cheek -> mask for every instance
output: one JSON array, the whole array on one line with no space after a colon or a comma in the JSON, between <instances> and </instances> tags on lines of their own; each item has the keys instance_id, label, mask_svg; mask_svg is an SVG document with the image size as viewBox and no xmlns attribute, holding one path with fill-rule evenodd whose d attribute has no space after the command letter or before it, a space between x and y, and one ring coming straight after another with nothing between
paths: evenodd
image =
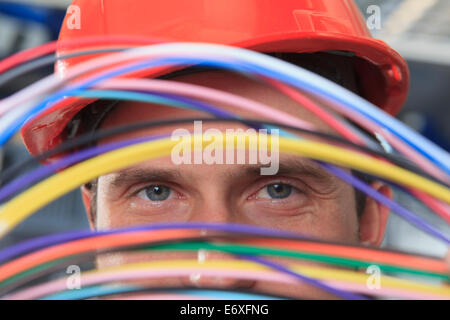
<instances>
[{"instance_id":1,"label":"cheek","mask_svg":"<svg viewBox=\"0 0 450 320\"><path fill-rule=\"evenodd\" d=\"M351 218L356 216L355 210L350 208L349 210L339 210L335 211L333 215L328 217L328 221L325 227L321 231L320 229L320 234L324 235L323 239L331 241L341 241L351 243L358 243L358 224L356 219Z\"/></svg>"},{"instance_id":2,"label":"cheek","mask_svg":"<svg viewBox=\"0 0 450 320\"><path fill-rule=\"evenodd\" d=\"M324 211L330 213L323 216L329 221L327 224L322 224L327 226L327 230L322 230L322 234L327 235L327 240L336 241L341 241L353 243L357 243L359 238L359 226L356 209L356 203L354 193L352 188L346 186L341 194L338 201L328 204L328 209Z\"/></svg>"},{"instance_id":3,"label":"cheek","mask_svg":"<svg viewBox=\"0 0 450 320\"><path fill-rule=\"evenodd\" d=\"M254 207L250 215L247 211L246 215L249 219L249 223L265 227L273 228L324 240L353 243L357 243L358 239L358 222L352 194L344 193L337 198L316 200L297 215L263 215L259 209L259 215L254 213L258 211Z\"/></svg>"},{"instance_id":4,"label":"cheek","mask_svg":"<svg viewBox=\"0 0 450 320\"><path fill-rule=\"evenodd\" d=\"M111 218L112 218L110 213L109 210L108 205L101 196L98 196L97 200L96 221L96 227L99 231L100 230L108 229L113 227L114 223Z\"/></svg>"},{"instance_id":5,"label":"cheek","mask_svg":"<svg viewBox=\"0 0 450 320\"><path fill-rule=\"evenodd\" d=\"M96 226L98 230L103 230L107 229L124 227L133 223L130 220L130 216L125 214L120 214L124 211L122 209L118 210L118 207L107 198L106 195L104 184L102 184L100 178L98 184L97 201L96 222Z\"/></svg>"},{"instance_id":6,"label":"cheek","mask_svg":"<svg viewBox=\"0 0 450 320\"><path fill-rule=\"evenodd\" d=\"M129 213L127 209L112 203L104 199L99 196L98 200L97 211L97 221L96 225L98 230L102 230L116 228L124 228L124 227L142 224L147 224L151 222L144 220L140 217Z\"/></svg>"},{"instance_id":7,"label":"cheek","mask_svg":"<svg viewBox=\"0 0 450 320\"><path fill-rule=\"evenodd\" d=\"M187 221L189 219L190 205L185 200L172 199L165 201L162 206L149 205L147 201L135 196L131 199L107 196L99 182L97 201L97 213L96 226L98 230L102 230L114 228L122 228L130 226L177 222Z\"/></svg>"},{"instance_id":8,"label":"cheek","mask_svg":"<svg viewBox=\"0 0 450 320\"><path fill-rule=\"evenodd\" d=\"M291 220L291 231L302 233L324 240L353 243L357 243L359 239L359 226L357 216L355 199L353 189L345 185L333 198L315 200L313 214L306 216L304 220L297 223Z\"/></svg>"}]
</instances>

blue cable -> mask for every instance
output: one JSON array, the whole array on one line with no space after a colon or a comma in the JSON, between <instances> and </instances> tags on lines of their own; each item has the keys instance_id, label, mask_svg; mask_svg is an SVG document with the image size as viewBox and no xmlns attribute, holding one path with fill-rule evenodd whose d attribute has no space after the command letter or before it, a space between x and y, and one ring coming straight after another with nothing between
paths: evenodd
<instances>
[{"instance_id":1,"label":"blue cable","mask_svg":"<svg viewBox=\"0 0 450 320\"><path fill-rule=\"evenodd\" d=\"M81 96L87 98L95 98L110 99L132 101L138 101L157 104L177 107L179 108L203 111L214 115L218 117L226 117L236 119L241 119L230 112L220 109L209 104L177 95L154 93L139 92L116 90L75 90L71 93L76 96Z\"/></svg>"},{"instance_id":2,"label":"blue cable","mask_svg":"<svg viewBox=\"0 0 450 320\"><path fill-rule=\"evenodd\" d=\"M134 66L129 67L129 66L115 70L94 78L87 82L83 82L80 84L59 90L43 100L38 104L32 107L25 112L17 116L15 120L0 133L0 147L4 145L25 123L37 117L42 111L68 96L72 96L74 91L87 89L102 81L121 74L134 71L142 66ZM167 64L172 65L174 59L161 58L153 60L151 63L146 62L146 66L151 67L156 67ZM192 63L200 63L204 60L196 59ZM185 59L177 59L177 61L181 62L185 61Z\"/></svg>"},{"instance_id":3,"label":"blue cable","mask_svg":"<svg viewBox=\"0 0 450 320\"><path fill-rule=\"evenodd\" d=\"M116 90L76 90L72 93L76 96L79 96L87 98L95 98L112 99L128 101L137 101L171 106L184 109L197 110L204 111L219 117L227 117L239 120L242 120L242 118L231 113L215 107L209 104L177 95L153 92L152 93L144 92L139 92ZM264 125L261 127L268 129L268 133L272 132L272 130L279 130L279 135L285 137L301 140L303 139L299 135L291 133L283 129L270 125Z\"/></svg>"},{"instance_id":4,"label":"blue cable","mask_svg":"<svg viewBox=\"0 0 450 320\"><path fill-rule=\"evenodd\" d=\"M407 127L397 120L384 113L374 106L360 97L336 84L309 71L268 56L242 49L220 47L223 51L232 50L241 52L243 57L248 56L251 60L246 60L229 62L211 58L160 58L128 65L103 74L76 86L58 91L37 105L30 109L3 133L0 139L0 145L4 144L20 127L26 121L32 119L49 103L60 100L66 95L70 95L71 91L79 89L85 89L109 78L141 69L165 65L180 65L184 64L205 66L228 69L243 73L255 73L274 78L327 100L336 102L358 112L386 128L438 166L448 174L450 174L450 156L443 150ZM283 71L275 70L273 66L280 67ZM253 60L259 60L260 64L255 64Z\"/></svg>"},{"instance_id":5,"label":"blue cable","mask_svg":"<svg viewBox=\"0 0 450 320\"><path fill-rule=\"evenodd\" d=\"M209 58L198 59L190 57L186 58L162 58L161 60L167 59L176 65L181 64L197 64L201 66L229 69L245 74L257 74L270 77L304 90L314 95L332 102L336 102L353 110L360 113L396 135L406 143L422 154L449 174L450 174L450 156L441 148L412 130L398 120L386 114L377 107L350 91L340 86L335 83L312 72L272 57L259 53L243 49L227 48L227 50L238 50L251 57L266 62L265 65L257 64L255 66L253 59L232 62L216 60ZM94 84L100 81L126 73L135 71L139 69L152 67L154 62L159 59L140 62L123 67L104 74L104 75L92 80ZM272 64L284 67L281 73L279 69L273 68ZM437 159L431 155L434 153L438 155ZM86 84L91 87L90 81Z\"/></svg>"}]
</instances>

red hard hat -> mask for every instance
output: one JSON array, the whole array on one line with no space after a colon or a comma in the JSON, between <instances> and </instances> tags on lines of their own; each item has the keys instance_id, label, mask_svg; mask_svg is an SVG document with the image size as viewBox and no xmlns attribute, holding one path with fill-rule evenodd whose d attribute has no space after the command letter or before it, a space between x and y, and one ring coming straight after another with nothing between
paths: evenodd
<instances>
[{"instance_id":1,"label":"red hard hat","mask_svg":"<svg viewBox=\"0 0 450 320\"><path fill-rule=\"evenodd\" d=\"M80 21L79 28L69 27L73 12L67 15L62 27L59 40L64 41L95 36L132 36L157 38L171 41L220 43L250 49L261 52L294 52L298 53L332 51L344 51L353 53L355 57L354 62L360 89L363 97L391 114L396 114L405 101L409 85L409 74L407 65L400 55L383 42L372 38L367 28L363 17L353 0L164 0L75 0L72 5L79 7ZM92 100L69 98L48 112L27 124L22 130L22 136L27 147L31 154L39 154L60 144L65 138L65 129L68 123L80 109L84 108ZM57 65L56 71L63 77L66 69L93 57L84 56L62 61ZM70 52L60 50L57 54L66 54Z\"/></svg>"}]
</instances>

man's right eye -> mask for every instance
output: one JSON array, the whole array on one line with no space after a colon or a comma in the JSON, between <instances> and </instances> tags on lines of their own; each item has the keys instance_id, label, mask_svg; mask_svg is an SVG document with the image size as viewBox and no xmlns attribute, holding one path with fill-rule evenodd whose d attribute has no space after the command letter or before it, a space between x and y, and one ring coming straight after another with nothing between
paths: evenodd
<instances>
[{"instance_id":1,"label":"man's right eye","mask_svg":"<svg viewBox=\"0 0 450 320\"><path fill-rule=\"evenodd\" d=\"M141 190L137 195L139 197L145 200L153 201L158 202L164 201L173 197L174 192L173 191L170 187L163 185L151 185Z\"/></svg>"}]
</instances>

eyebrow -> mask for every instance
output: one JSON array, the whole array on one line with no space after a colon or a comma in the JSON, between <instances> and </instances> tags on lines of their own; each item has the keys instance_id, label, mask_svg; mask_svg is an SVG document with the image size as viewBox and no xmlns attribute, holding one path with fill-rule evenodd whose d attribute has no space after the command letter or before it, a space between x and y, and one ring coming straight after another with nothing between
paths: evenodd
<instances>
[{"instance_id":1,"label":"eyebrow","mask_svg":"<svg viewBox=\"0 0 450 320\"><path fill-rule=\"evenodd\" d=\"M284 175L293 174L310 177L320 182L325 182L335 180L336 178L333 174L329 173L318 165L311 161L305 159L295 158L291 158L289 159L280 159L279 169L276 175ZM254 165L246 168L246 173L252 175L260 175L260 170L263 166L258 165Z\"/></svg>"},{"instance_id":2,"label":"eyebrow","mask_svg":"<svg viewBox=\"0 0 450 320\"><path fill-rule=\"evenodd\" d=\"M148 169L138 168L128 168L115 173L110 182L112 187L116 188L133 183L145 181L171 181L178 180L182 178L182 174L178 170L170 169L156 169L152 168Z\"/></svg>"},{"instance_id":3,"label":"eyebrow","mask_svg":"<svg viewBox=\"0 0 450 320\"><path fill-rule=\"evenodd\" d=\"M172 169L158 168L127 168L114 174L110 181L112 187L117 188L134 183L146 181L180 181L184 176L180 170L171 168ZM310 177L318 182L323 183L334 181L336 178L335 176L322 169L316 163L303 159L297 159L285 159L280 160L278 173L274 176L283 175L299 175L305 177ZM241 177L247 176L261 176L261 165L247 165L242 169L234 170L228 174L230 176Z\"/></svg>"}]
</instances>

